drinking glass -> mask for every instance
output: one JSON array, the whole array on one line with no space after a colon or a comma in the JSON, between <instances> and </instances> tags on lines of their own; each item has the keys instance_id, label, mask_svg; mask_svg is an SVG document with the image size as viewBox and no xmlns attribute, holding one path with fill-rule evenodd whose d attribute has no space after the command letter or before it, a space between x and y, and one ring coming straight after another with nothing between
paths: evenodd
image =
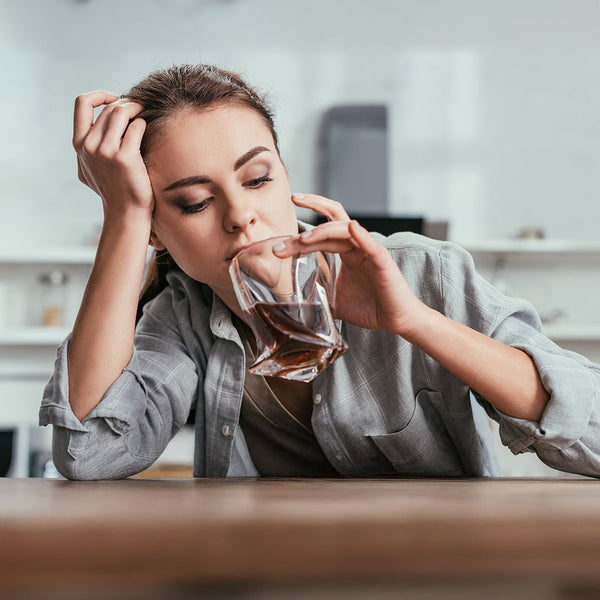
<instances>
[{"instance_id":1,"label":"drinking glass","mask_svg":"<svg viewBox=\"0 0 600 600\"><path fill-rule=\"evenodd\" d=\"M249 369L253 373L306 382L311 381L320 372L349 349L334 321L331 308L335 300L336 262L332 254L321 252L295 255L282 259L273 254L273 246L291 237L282 236L257 242L243 249L233 258L229 270L237 300L255 337L256 345L255 360Z\"/></svg>"}]
</instances>

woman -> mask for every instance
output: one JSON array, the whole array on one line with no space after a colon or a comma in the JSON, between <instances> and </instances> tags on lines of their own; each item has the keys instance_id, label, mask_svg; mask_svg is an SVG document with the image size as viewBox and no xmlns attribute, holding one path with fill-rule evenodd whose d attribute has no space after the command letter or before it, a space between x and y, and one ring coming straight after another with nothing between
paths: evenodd
<instances>
[{"instance_id":1,"label":"woman","mask_svg":"<svg viewBox=\"0 0 600 600\"><path fill-rule=\"evenodd\" d=\"M195 408L194 476L352 476L385 475L478 476L499 474L484 410L500 423L501 440L514 452L535 451L544 462L558 469L600 476L600 367L558 347L542 335L540 322L529 303L503 296L476 274L468 254L455 245L400 232L386 239L367 233L337 202L314 195L291 195L270 112L260 97L237 76L211 66L179 66L152 74L121 99L101 90L80 96L75 103L73 144L77 152L80 179L103 198L104 222L96 259L73 331L58 351L56 370L44 393L39 422L54 425L53 453L56 466L66 477L78 479L121 478L150 467ZM295 252L326 251L340 256L335 308L350 350L310 383L253 376L246 371L253 340L234 295L228 273L231 257L252 241L285 234L294 236L278 253L282 258ZM157 252L142 298L143 313L135 324L148 240ZM296 222L294 204L324 214L329 221L314 228ZM94 108L105 106L95 121Z\"/></svg>"}]
</instances>

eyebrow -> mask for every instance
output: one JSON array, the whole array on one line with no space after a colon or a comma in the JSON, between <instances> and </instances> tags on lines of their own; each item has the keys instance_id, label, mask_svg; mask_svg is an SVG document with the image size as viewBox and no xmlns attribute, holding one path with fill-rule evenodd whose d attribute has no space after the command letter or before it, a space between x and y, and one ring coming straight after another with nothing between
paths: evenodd
<instances>
[{"instance_id":1,"label":"eyebrow","mask_svg":"<svg viewBox=\"0 0 600 600\"><path fill-rule=\"evenodd\" d=\"M185 187L202 184L210 183L211 179L207 177L201 176L191 176L176 181L172 183L163 189L163 191L170 191L178 188Z\"/></svg>"},{"instance_id":2,"label":"eyebrow","mask_svg":"<svg viewBox=\"0 0 600 600\"><path fill-rule=\"evenodd\" d=\"M234 171L237 171L244 165L257 155L263 152L269 152L269 149L263 146L256 146L248 151L237 160L234 165Z\"/></svg>"},{"instance_id":3,"label":"eyebrow","mask_svg":"<svg viewBox=\"0 0 600 600\"><path fill-rule=\"evenodd\" d=\"M188 176L190 177L183 178L172 183L163 189L163 191L170 191L178 188L209 183L213 180L206 176ZM245 153L237 159L234 165L234 171L237 171L254 157L263 152L270 152L269 148L262 146L256 146Z\"/></svg>"}]
</instances>

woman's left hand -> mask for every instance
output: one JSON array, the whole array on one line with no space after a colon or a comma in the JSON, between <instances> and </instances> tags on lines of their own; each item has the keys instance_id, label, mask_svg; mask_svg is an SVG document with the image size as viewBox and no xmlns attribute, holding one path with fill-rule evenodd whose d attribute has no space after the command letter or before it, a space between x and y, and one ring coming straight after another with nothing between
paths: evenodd
<instances>
[{"instance_id":1,"label":"woman's left hand","mask_svg":"<svg viewBox=\"0 0 600 600\"><path fill-rule=\"evenodd\" d=\"M311 209L325 216L328 221L286 242L286 248L276 253L279 257L289 256L297 252L306 253L317 251L325 251L339 254L342 262L337 281L335 316L357 326L372 329L384 329L400 335L409 335L416 327L425 306L411 291L394 261L385 248L380 244L361 226L355 221L351 221L340 203L317 195L295 195L291 198L297 206Z\"/></svg>"},{"instance_id":2,"label":"woman's left hand","mask_svg":"<svg viewBox=\"0 0 600 600\"><path fill-rule=\"evenodd\" d=\"M327 217L327 222L286 242L285 248L277 253L280 257L320 250L339 253L342 263L337 281L335 313L337 317L358 326L373 329L384 329L402 336L431 357L502 412L513 417L539 421L548 401L548 394L542 384L533 360L525 352L502 343L446 317L441 313L430 309L413 294L396 264L385 248L355 221L351 221L340 203L318 196L306 195L293 197L294 203L301 207L313 209Z\"/></svg>"}]
</instances>

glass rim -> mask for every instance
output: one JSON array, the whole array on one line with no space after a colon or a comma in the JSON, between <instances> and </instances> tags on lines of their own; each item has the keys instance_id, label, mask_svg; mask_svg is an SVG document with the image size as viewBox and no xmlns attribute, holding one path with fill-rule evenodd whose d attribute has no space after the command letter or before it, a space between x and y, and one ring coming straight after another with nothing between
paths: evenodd
<instances>
[{"instance_id":1,"label":"glass rim","mask_svg":"<svg viewBox=\"0 0 600 600\"><path fill-rule=\"evenodd\" d=\"M274 246L277 242L292 238L295 236L292 234L287 234L285 235L275 236L267 238L261 240L257 240L246 246L236 253L232 258L232 262L236 260L240 255L246 254L262 245L267 245Z\"/></svg>"}]
</instances>

